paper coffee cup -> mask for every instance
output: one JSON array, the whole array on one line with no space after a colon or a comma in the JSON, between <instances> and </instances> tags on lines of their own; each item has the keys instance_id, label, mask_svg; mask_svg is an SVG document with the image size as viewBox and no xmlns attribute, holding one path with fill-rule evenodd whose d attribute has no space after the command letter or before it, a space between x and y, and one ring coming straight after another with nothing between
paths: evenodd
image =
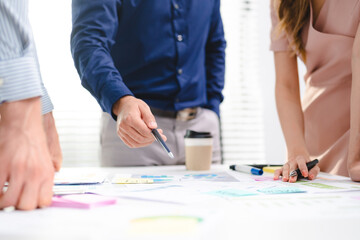
<instances>
[{"instance_id":1,"label":"paper coffee cup","mask_svg":"<svg viewBox=\"0 0 360 240\"><path fill-rule=\"evenodd\" d=\"M186 169L196 171L205 170L209 170L211 165L212 159L212 152L213 140L212 136L210 132L198 132L187 129L185 137L185 161Z\"/></svg>"}]
</instances>

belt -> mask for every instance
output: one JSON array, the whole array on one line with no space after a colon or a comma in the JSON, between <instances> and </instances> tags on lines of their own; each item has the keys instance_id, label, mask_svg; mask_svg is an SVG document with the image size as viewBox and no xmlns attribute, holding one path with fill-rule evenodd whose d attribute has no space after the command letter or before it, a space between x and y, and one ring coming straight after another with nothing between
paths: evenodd
<instances>
[{"instance_id":1,"label":"belt","mask_svg":"<svg viewBox=\"0 0 360 240\"><path fill-rule=\"evenodd\" d=\"M198 108L196 107L190 108L186 108L179 111L173 111L163 110L151 107L150 110L151 108L152 113L156 116L168 118L171 118L182 121L187 121L191 120L195 118L198 111Z\"/></svg>"}]
</instances>

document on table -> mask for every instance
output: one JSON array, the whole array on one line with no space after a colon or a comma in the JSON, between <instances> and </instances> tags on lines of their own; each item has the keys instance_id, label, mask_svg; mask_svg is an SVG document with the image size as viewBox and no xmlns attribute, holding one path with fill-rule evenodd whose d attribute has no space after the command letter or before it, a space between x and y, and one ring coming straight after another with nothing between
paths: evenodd
<instances>
[{"instance_id":1,"label":"document on table","mask_svg":"<svg viewBox=\"0 0 360 240\"><path fill-rule=\"evenodd\" d=\"M113 177L111 181L113 183L127 183L125 182L134 183L150 183L150 181L144 181L147 180L151 180L151 183L178 183L199 181L206 182L237 182L241 180L226 172L219 172L205 173L207 172L197 173L182 172L177 174L145 174L147 173L141 174L118 174ZM143 178L143 181L139 180Z\"/></svg>"},{"instance_id":2,"label":"document on table","mask_svg":"<svg viewBox=\"0 0 360 240\"><path fill-rule=\"evenodd\" d=\"M54 183L54 185L78 185L95 184L99 184L104 183L108 174L104 172L84 172L78 171L80 172L69 171L65 171L67 172L60 171L55 174Z\"/></svg>"},{"instance_id":3,"label":"document on table","mask_svg":"<svg viewBox=\"0 0 360 240\"><path fill-rule=\"evenodd\" d=\"M145 177L144 179L158 179L159 181L152 184L139 184L131 185L127 184L120 188L105 189L100 187L91 192L100 194L147 201L154 201L181 204L185 204L200 203L204 201L230 200L252 196L278 195L291 194L302 194L334 193L356 191L360 191L360 184L340 178L330 179L321 178L311 181L307 180L303 180L293 183L272 180L269 176L265 176L261 179L254 179L253 175L248 175L248 179L236 180L236 176L216 173L208 178L204 175L198 174L199 178L194 177L194 175L186 176L186 174L177 176L173 175L172 176L159 174L155 175L128 175L128 177L134 177L138 178ZM217 178L220 176L224 178Z\"/></svg>"}]
</instances>

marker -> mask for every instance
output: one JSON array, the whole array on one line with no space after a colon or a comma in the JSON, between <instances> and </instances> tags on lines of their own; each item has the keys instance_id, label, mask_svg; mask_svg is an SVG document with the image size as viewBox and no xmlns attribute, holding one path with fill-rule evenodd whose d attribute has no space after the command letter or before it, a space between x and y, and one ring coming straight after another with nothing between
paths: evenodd
<instances>
[{"instance_id":1,"label":"marker","mask_svg":"<svg viewBox=\"0 0 360 240\"><path fill-rule=\"evenodd\" d=\"M254 175L261 175L263 174L263 170L258 168L253 167L245 165L232 165L231 164L230 169L241 172L250 173Z\"/></svg>"},{"instance_id":2,"label":"marker","mask_svg":"<svg viewBox=\"0 0 360 240\"><path fill-rule=\"evenodd\" d=\"M157 130L158 129L152 129L151 131L153 135L157 142L159 142L159 143L163 148L169 156L170 158L174 158L174 156L167 146L166 145L162 138Z\"/></svg>"},{"instance_id":3,"label":"marker","mask_svg":"<svg viewBox=\"0 0 360 240\"><path fill-rule=\"evenodd\" d=\"M301 173L300 169L299 168L291 172L289 176L291 177L298 176L299 178L304 177ZM306 165L308 169L308 171L312 169L319 161L318 159L313 159L315 160L306 163Z\"/></svg>"}]
</instances>

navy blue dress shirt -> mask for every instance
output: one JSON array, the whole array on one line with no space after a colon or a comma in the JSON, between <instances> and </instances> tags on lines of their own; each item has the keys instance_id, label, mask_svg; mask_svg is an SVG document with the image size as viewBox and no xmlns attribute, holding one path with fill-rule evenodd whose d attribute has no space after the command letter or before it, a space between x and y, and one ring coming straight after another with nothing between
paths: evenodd
<instances>
[{"instance_id":1,"label":"navy blue dress shirt","mask_svg":"<svg viewBox=\"0 0 360 240\"><path fill-rule=\"evenodd\" d=\"M145 101L149 106L165 110L177 111L189 107L201 106L213 110L219 115L219 105L223 99L222 90L224 86L225 54L225 42L222 22L220 14L220 0L90 0L72 0L72 13L73 27L71 37L71 48L74 61L84 87L96 98L103 110L111 114L113 104L120 98L127 95L132 95Z\"/></svg>"}]
</instances>

